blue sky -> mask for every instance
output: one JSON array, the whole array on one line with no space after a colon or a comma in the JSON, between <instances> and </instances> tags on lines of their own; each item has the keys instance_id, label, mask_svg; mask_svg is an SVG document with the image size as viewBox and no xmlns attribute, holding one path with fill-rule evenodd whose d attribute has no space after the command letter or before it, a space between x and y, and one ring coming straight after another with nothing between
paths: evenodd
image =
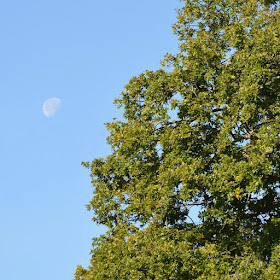
<instances>
[{"instance_id":1,"label":"blue sky","mask_svg":"<svg viewBox=\"0 0 280 280\"><path fill-rule=\"evenodd\" d=\"M0 1L0 34L1 38L0 51L1 60L0 73L0 91L1 101L0 120L1 124L0 145L0 205L1 209L0 256L1 279L18 280L72 280L76 265L88 266L92 237L100 235L104 229L95 225L91 220L92 215L84 206L91 199L92 193L88 171L81 166L81 162L108 154L110 150L105 141L107 133L104 123L122 115L113 104L114 98L118 96L130 78L146 70L157 69L164 54L177 52L177 40L170 27L176 20L176 12L173 10L181 4L176 0L145 0L139 1L123 0L117 1L109 0L105 1L87 0L80 1L66 0L33 1L29 0ZM42 105L49 97L56 97L62 100L61 109L51 118L46 118L42 112Z\"/></svg>"}]
</instances>

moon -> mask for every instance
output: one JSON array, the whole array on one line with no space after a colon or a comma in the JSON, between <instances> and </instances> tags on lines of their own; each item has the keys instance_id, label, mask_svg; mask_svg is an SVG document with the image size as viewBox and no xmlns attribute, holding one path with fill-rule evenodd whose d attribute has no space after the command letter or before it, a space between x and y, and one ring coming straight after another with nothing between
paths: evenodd
<instances>
[{"instance_id":1,"label":"moon","mask_svg":"<svg viewBox=\"0 0 280 280\"><path fill-rule=\"evenodd\" d=\"M49 118L55 115L55 114L60 107L61 105L61 100L59 98L53 97L48 99L44 102L42 110L43 110L43 114L48 118Z\"/></svg>"}]
</instances>

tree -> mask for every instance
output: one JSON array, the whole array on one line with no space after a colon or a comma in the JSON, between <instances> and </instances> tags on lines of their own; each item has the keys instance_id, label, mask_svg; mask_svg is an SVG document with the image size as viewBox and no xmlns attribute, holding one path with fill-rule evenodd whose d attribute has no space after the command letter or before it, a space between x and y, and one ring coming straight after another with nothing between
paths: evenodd
<instances>
[{"instance_id":1,"label":"tree","mask_svg":"<svg viewBox=\"0 0 280 280\"><path fill-rule=\"evenodd\" d=\"M124 120L106 124L110 133L108 140L113 152L106 157L83 163L91 172L94 195L87 208L94 211L93 221L108 227L108 231L93 241L91 264L87 270L78 265L75 280L102 279L280 279L280 197L279 193L280 171L280 39L279 0L270 1L250 0L185 0L184 6L178 12L178 21L173 27L180 40L179 53L174 55L167 54L162 62L162 68L156 71L148 71L131 79L120 96L115 102L124 109ZM190 210L194 206L199 207L199 217L191 217Z\"/></svg>"}]
</instances>

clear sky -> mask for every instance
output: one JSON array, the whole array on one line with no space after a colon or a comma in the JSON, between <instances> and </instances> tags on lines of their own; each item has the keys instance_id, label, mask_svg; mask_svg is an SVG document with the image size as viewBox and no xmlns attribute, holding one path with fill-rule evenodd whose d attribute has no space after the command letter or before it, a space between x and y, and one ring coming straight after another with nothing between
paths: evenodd
<instances>
[{"instance_id":1,"label":"clear sky","mask_svg":"<svg viewBox=\"0 0 280 280\"><path fill-rule=\"evenodd\" d=\"M0 122L1 127L0 142L0 220L1 224L0 237L0 278L10 280L72 280L76 265L80 264L87 267L89 263L92 238L103 232L105 228L97 227L91 220L92 213L86 211L85 206L92 196L89 172L81 166L81 162L108 154L110 150L106 143L107 132L104 123L122 115L113 104L114 98L118 96L130 78L146 70L158 69L160 61L166 52L177 53L178 42L172 31L171 26L176 20L176 12L173 10L181 4L176 0L109 0L105 1L89 0L10 0L0 2L0 34L1 38L0 51L0 93L1 99ZM42 111L44 100L55 96L61 100L61 106L55 115L49 118L45 117Z\"/></svg>"}]
</instances>

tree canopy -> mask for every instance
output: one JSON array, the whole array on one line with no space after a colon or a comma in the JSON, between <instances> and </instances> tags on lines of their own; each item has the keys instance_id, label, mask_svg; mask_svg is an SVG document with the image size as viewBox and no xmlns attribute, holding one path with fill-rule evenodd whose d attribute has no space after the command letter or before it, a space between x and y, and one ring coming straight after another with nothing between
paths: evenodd
<instances>
[{"instance_id":1,"label":"tree canopy","mask_svg":"<svg viewBox=\"0 0 280 280\"><path fill-rule=\"evenodd\" d=\"M75 276L75 280L109 279L280 279L280 195L279 191L280 171L280 17L279 0L184 0L184 5L178 12L177 23L172 27L180 42L178 54L166 54L159 70L146 72L131 79L115 103L124 110L123 120L116 120L106 125L110 133L107 140L112 149L111 155L83 163L91 172L93 196L87 207L94 212L93 221L108 227L108 232L94 239L90 266L86 269L78 265ZM195 218L191 211L192 207L199 208L199 215Z\"/></svg>"}]
</instances>

